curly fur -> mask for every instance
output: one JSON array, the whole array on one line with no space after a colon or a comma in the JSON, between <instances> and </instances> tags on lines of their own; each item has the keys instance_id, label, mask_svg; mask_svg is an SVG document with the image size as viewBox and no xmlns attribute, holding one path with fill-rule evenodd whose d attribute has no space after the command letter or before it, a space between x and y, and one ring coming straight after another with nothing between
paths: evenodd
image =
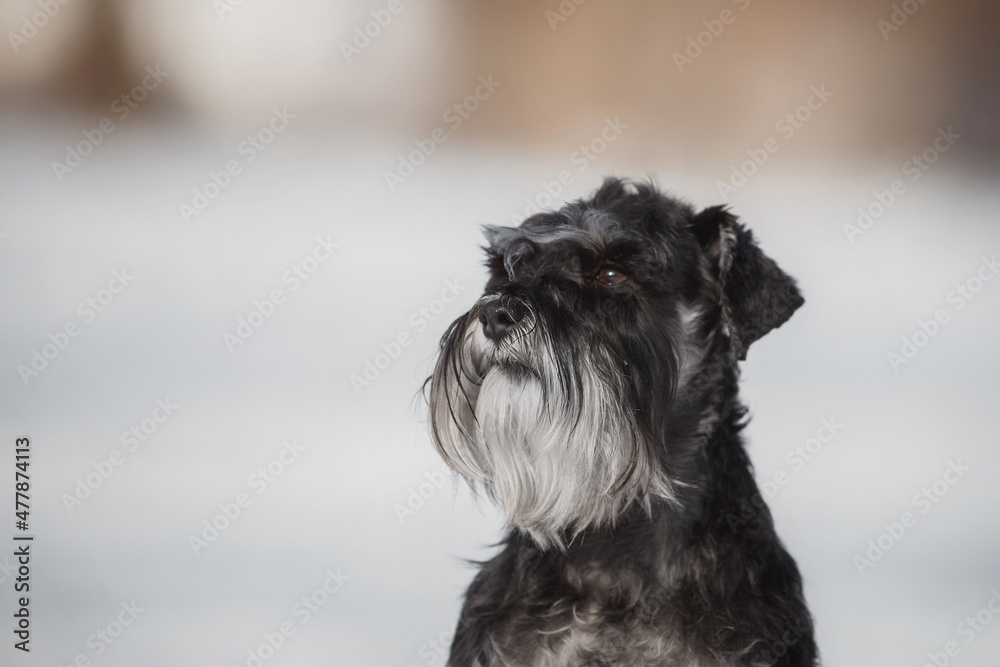
<instances>
[{"instance_id":1,"label":"curly fur","mask_svg":"<svg viewBox=\"0 0 1000 667\"><path fill-rule=\"evenodd\" d=\"M446 331L430 386L431 435L444 460L475 487L484 489L504 507L509 526L502 552L484 564L467 593L448 664L454 667L513 665L563 667L630 665L807 667L816 664L817 653L797 567L777 538L766 506L745 513L747 499L760 498L740 433L746 414L737 397L738 365L751 343L787 320L803 301L793 280L759 250L750 232L721 206L697 212L648 185L608 179L593 197L528 219L519 228L487 227L489 279L484 296ZM627 279L609 286L596 278L608 267Z\"/></svg>"}]
</instances>

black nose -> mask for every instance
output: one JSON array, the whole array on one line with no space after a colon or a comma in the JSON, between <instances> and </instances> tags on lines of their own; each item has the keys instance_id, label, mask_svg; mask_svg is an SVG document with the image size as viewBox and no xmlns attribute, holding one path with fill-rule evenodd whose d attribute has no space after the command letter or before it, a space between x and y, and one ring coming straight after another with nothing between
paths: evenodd
<instances>
[{"instance_id":1,"label":"black nose","mask_svg":"<svg viewBox=\"0 0 1000 667\"><path fill-rule=\"evenodd\" d=\"M481 305L478 318L483 327L484 336L495 342L501 341L510 329L522 320L524 313L524 306L516 298L506 295Z\"/></svg>"}]
</instances>

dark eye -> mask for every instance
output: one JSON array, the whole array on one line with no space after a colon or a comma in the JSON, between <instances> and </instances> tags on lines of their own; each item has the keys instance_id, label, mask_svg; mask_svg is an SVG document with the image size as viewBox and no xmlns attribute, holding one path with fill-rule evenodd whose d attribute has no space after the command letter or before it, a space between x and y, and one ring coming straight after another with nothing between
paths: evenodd
<instances>
[{"instance_id":1,"label":"dark eye","mask_svg":"<svg viewBox=\"0 0 1000 667\"><path fill-rule=\"evenodd\" d=\"M597 275L598 281L604 284L613 286L615 285L619 285L627 281L627 276L613 268L605 267L600 270Z\"/></svg>"}]
</instances>

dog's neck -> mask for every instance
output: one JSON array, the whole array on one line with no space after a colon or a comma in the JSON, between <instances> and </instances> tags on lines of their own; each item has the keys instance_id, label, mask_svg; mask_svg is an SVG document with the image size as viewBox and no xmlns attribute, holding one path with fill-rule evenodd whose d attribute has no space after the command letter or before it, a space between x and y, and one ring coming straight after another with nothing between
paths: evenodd
<instances>
[{"instance_id":1,"label":"dog's neck","mask_svg":"<svg viewBox=\"0 0 1000 667\"><path fill-rule=\"evenodd\" d=\"M691 545L692 537L710 529L705 523L724 521L724 511L754 484L748 462L738 436L745 410L738 400L738 366L724 337L713 337L698 359L697 366L679 386L658 438L666 456L664 460L674 481L677 503L654 498L648 509L634 503L610 526L591 526L578 533L566 533L562 548L550 547L541 550L526 534L511 534L511 541L563 567L567 583L584 589L603 583L609 572L617 572L621 577L639 576L666 586L672 577L665 564L675 562L678 555ZM737 460L737 477L721 479L708 462L719 457ZM706 507L710 498L714 507Z\"/></svg>"}]
</instances>

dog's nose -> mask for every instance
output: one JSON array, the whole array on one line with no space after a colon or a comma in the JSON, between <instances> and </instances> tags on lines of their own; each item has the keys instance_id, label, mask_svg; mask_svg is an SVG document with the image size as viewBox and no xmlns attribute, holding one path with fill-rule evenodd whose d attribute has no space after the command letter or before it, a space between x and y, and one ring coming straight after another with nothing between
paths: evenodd
<instances>
[{"instance_id":1,"label":"dog's nose","mask_svg":"<svg viewBox=\"0 0 1000 667\"><path fill-rule=\"evenodd\" d=\"M510 329L522 320L524 313L524 307L518 300L507 296L505 296L482 305L479 312L479 319L483 327L484 336L495 342L501 341Z\"/></svg>"}]
</instances>

